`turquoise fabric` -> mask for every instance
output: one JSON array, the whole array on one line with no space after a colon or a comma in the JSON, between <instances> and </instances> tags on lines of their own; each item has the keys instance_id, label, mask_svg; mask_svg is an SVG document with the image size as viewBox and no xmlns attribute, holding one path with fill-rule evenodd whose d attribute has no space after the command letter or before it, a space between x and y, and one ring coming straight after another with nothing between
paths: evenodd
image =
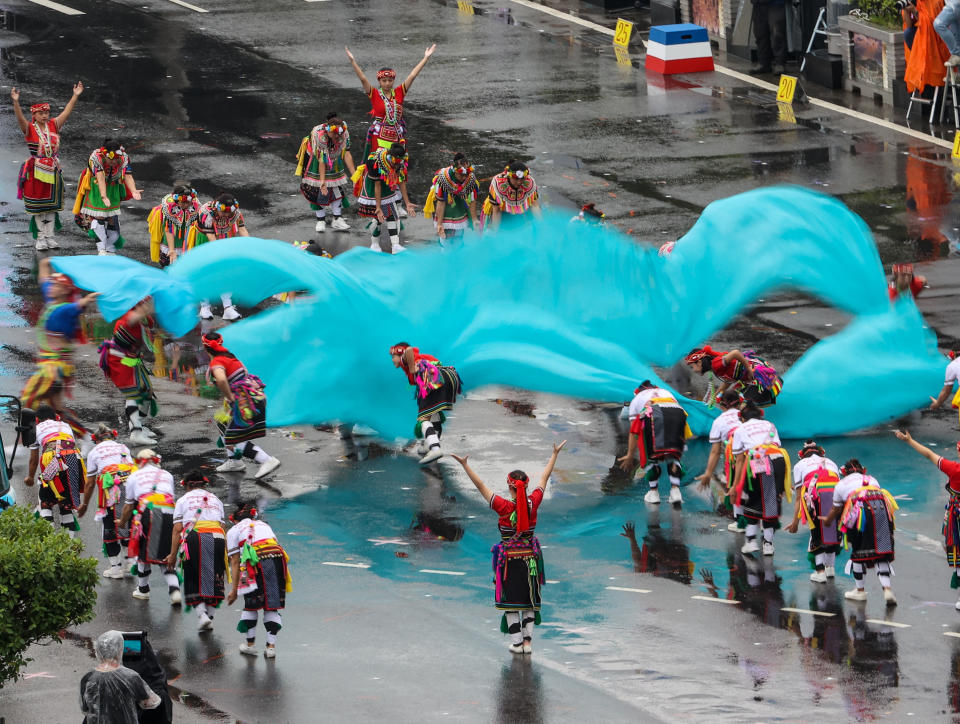
<instances>
[{"instance_id":1,"label":"turquoise fabric","mask_svg":"<svg viewBox=\"0 0 960 724\"><path fill-rule=\"evenodd\" d=\"M249 306L281 291L304 290L311 294L229 326L223 332L226 345L268 385L268 425L338 421L365 423L387 437L406 436L417 405L402 373L393 368L387 349L402 340L458 368L467 390L488 384L504 384L594 400L623 401L643 378L657 379L651 366L669 366L724 327L737 312L778 289L800 289L855 317L845 329L813 346L783 377L784 387L776 406L766 411L785 437L845 433L897 417L925 403L940 388L946 359L937 352L935 339L910 298L891 306L877 249L864 222L838 201L803 188L781 187L755 190L711 204L666 258L618 233L548 213L540 226L390 256L358 247L332 260L312 256L283 242L241 238L209 243L189 252L164 272L117 257L54 258L53 264L84 288L101 291L100 308L108 319L116 318L146 293L153 293L160 325L179 336L196 324L195 301L232 291L235 302ZM685 401L693 430L703 435L715 413L698 402Z\"/></svg>"}]
</instances>

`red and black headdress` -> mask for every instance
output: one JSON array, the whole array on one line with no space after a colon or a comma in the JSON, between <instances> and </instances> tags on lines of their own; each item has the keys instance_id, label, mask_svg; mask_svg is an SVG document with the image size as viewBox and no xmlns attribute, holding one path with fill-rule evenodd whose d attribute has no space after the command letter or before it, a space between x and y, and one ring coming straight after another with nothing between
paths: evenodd
<instances>
[{"instance_id":1,"label":"red and black headdress","mask_svg":"<svg viewBox=\"0 0 960 724\"><path fill-rule=\"evenodd\" d=\"M526 486L529 481L528 476L520 470L511 472L508 476L508 485L516 491L516 533L522 533L529 530L529 511L526 490Z\"/></svg>"}]
</instances>

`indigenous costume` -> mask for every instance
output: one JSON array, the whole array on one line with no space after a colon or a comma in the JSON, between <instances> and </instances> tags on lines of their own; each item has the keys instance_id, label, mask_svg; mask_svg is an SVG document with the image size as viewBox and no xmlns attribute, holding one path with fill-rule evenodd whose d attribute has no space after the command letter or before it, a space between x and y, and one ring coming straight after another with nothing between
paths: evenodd
<instances>
[{"instance_id":1,"label":"indigenous costume","mask_svg":"<svg viewBox=\"0 0 960 724\"><path fill-rule=\"evenodd\" d=\"M46 304L35 328L35 336L37 348L37 369L26 384L21 394L21 405L26 408L36 408L37 404L44 401L51 401L60 394L70 397L74 374L73 354L74 344L85 342L80 323L82 308L77 302L54 302L50 293L50 286L54 284L71 284L69 278L61 274L54 274L41 282L41 290ZM58 410L77 434L84 435L86 431L78 420L66 410Z\"/></svg>"},{"instance_id":2,"label":"indigenous costume","mask_svg":"<svg viewBox=\"0 0 960 724\"><path fill-rule=\"evenodd\" d=\"M442 434L442 425L446 418L445 412L451 410L462 389L462 382L455 368L451 366L445 366L433 356L421 354L418 348L401 344L391 348L390 355L400 355L402 360L405 350L411 349L414 356L413 370L407 368L405 362L402 367L410 385L414 387L414 392L418 405L418 411L414 431L414 437L424 440L427 449L421 463L431 462L443 456L440 450L440 438Z\"/></svg>"},{"instance_id":3,"label":"indigenous costume","mask_svg":"<svg viewBox=\"0 0 960 724\"><path fill-rule=\"evenodd\" d=\"M399 208L404 199L399 186L406 182L408 163L406 155L397 167L388 159L388 149L381 148L370 155L363 166L358 168L353 178L355 182L354 192L357 202L359 215L371 219L374 225L371 235L371 249L380 251L379 239L382 225L376 218L377 212L382 209L385 217L393 254L404 249L400 244L400 235ZM377 184L382 184L379 208L376 199Z\"/></svg>"},{"instance_id":4,"label":"indigenous costume","mask_svg":"<svg viewBox=\"0 0 960 724\"><path fill-rule=\"evenodd\" d=\"M286 593L292 591L292 579L288 566L289 558L270 526L259 520L245 518L235 523L227 533L227 551L230 557L239 556L241 574L236 588L244 598L244 608L237 628L246 638L247 653L253 648L258 612L262 610L267 643L272 646L282 625L280 610L284 609Z\"/></svg>"},{"instance_id":5,"label":"indigenous costume","mask_svg":"<svg viewBox=\"0 0 960 724\"><path fill-rule=\"evenodd\" d=\"M948 565L955 570L951 578L951 589L960 587L960 541L960 463L940 457L938 461L938 469L949 477L945 488L949 495L946 505L942 530ZM960 454L960 442L956 447Z\"/></svg>"},{"instance_id":6,"label":"indigenous costume","mask_svg":"<svg viewBox=\"0 0 960 724\"><path fill-rule=\"evenodd\" d=\"M88 230L88 235L96 242L98 251L106 253L106 243L111 244L115 250L121 249L126 242L120 234L120 203L131 198L125 183L126 176L132 173L129 157L123 149L111 150L102 147L92 152L88 160L87 167L80 177L74 208L75 219L80 227ZM95 177L98 172L103 172L107 191L107 198L102 197L99 183Z\"/></svg>"},{"instance_id":7,"label":"indigenous costume","mask_svg":"<svg viewBox=\"0 0 960 724\"><path fill-rule=\"evenodd\" d=\"M227 570L226 553L226 541L223 524L225 518L223 505L215 495L201 488L192 488L177 501L173 515L173 523L183 525L180 535L179 560L182 575L184 603L187 609L196 607L202 623L206 617L212 620L213 614L211 608L219 607L225 596L225 578Z\"/></svg>"},{"instance_id":8,"label":"indigenous costume","mask_svg":"<svg viewBox=\"0 0 960 724\"><path fill-rule=\"evenodd\" d=\"M509 182L510 172L506 170L494 176L489 185L487 197L484 201L481 218L481 229L486 225L486 221L492 214L494 208L498 208L502 214L516 221L520 221L531 207L531 203L538 198L538 187L532 176L526 171L520 179L520 186L515 189ZM501 217L501 224L506 220Z\"/></svg>"},{"instance_id":9,"label":"indigenous costume","mask_svg":"<svg viewBox=\"0 0 960 724\"><path fill-rule=\"evenodd\" d=\"M280 462L251 441L265 436L265 426L267 401L262 380L248 372L242 363L224 347L219 337L204 337L202 341L211 358L208 369L209 381L212 385L212 372L217 368L223 369L234 400L229 403L225 398L221 409L213 417L221 434L217 446L226 448L230 454L228 460L216 469L220 472L239 471L246 469L242 458L253 460L261 466L255 476L259 479L278 467Z\"/></svg>"},{"instance_id":10,"label":"indigenous costume","mask_svg":"<svg viewBox=\"0 0 960 724\"><path fill-rule=\"evenodd\" d=\"M171 250L178 256L186 252L190 232L199 216L200 205L194 192L188 197L192 199L190 207L185 211L180 205L181 195L172 193L164 196L159 205L153 208L148 216L148 229L150 236L150 259L162 267L169 266ZM167 242L166 232L172 236L174 247L170 249Z\"/></svg>"},{"instance_id":11,"label":"indigenous costume","mask_svg":"<svg viewBox=\"0 0 960 724\"><path fill-rule=\"evenodd\" d=\"M228 210L232 213L228 218L222 219L217 217L218 201L212 200L202 205L199 209L197 218L189 232L186 246L188 250L213 240L221 240L235 237L239 235L239 230L245 227L245 221L238 203L234 202L232 206L221 210ZM224 312L224 319L230 320L240 318L233 306L231 293L220 294ZM201 305L201 317L211 318L208 301L204 301ZM228 313L228 309L233 309L233 314Z\"/></svg>"},{"instance_id":12,"label":"indigenous costume","mask_svg":"<svg viewBox=\"0 0 960 724\"><path fill-rule=\"evenodd\" d=\"M733 482L735 468L735 460L732 450L732 443L734 431L741 425L738 408L731 408L721 413L712 423L708 438L710 443L720 445L724 474L723 478L724 490L728 490ZM734 528L728 528L736 532L744 532L746 521L739 501L732 501L725 495L725 502L732 508L735 521Z\"/></svg>"},{"instance_id":13,"label":"indigenous costume","mask_svg":"<svg viewBox=\"0 0 960 724\"><path fill-rule=\"evenodd\" d=\"M345 122L320 124L314 127L309 136L303 139L298 155L298 164L296 175L301 177L300 191L318 218L317 231L325 231L326 207L330 207L334 217L332 228L343 231L350 227L341 219L342 209L349 207L346 190L349 183L346 156L351 147L349 131Z\"/></svg>"},{"instance_id":14,"label":"indigenous costume","mask_svg":"<svg viewBox=\"0 0 960 724\"><path fill-rule=\"evenodd\" d=\"M374 117L368 129L364 158L382 149L388 149L395 143L406 141L406 124L402 114L406 91L405 83L401 85L386 92L378 87L372 87L368 95L371 103L370 115ZM395 70L385 69L378 72L377 80L396 77Z\"/></svg>"},{"instance_id":15,"label":"indigenous costume","mask_svg":"<svg viewBox=\"0 0 960 724\"><path fill-rule=\"evenodd\" d=\"M543 498L543 489L537 488L528 497L524 489L529 481L525 479L508 478L509 485L516 490L516 500L510 500L494 494L490 500L490 506L498 515L501 541L491 549L495 588L495 607L505 612L501 621L501 632L510 634L513 647L518 647L532 639L534 625L540 625L541 588L545 581L544 561L539 542L534 534L538 510Z\"/></svg>"},{"instance_id":16,"label":"indigenous costume","mask_svg":"<svg viewBox=\"0 0 960 724\"><path fill-rule=\"evenodd\" d=\"M671 502L681 502L679 487L683 472L679 462L686 446L685 441L688 433L687 414L668 390L654 386L647 381L635 390L635 396L629 405L630 433L636 435L640 466L645 472L644 478L650 486L647 502L659 502L658 483L661 474L660 463L666 461L668 475L671 486Z\"/></svg>"},{"instance_id":17,"label":"indigenous costume","mask_svg":"<svg viewBox=\"0 0 960 724\"><path fill-rule=\"evenodd\" d=\"M756 536L762 525L764 542L764 555L773 555L773 532L780 527L779 520L781 512L781 498L786 491L788 499L792 501L790 479L790 461L787 452L782 448L777 430L772 423L761 418L747 419L734 432L732 442L733 456L746 455L745 463L734 490L734 502L741 505L747 522L746 531L746 543L741 550L746 554L758 551Z\"/></svg>"},{"instance_id":18,"label":"indigenous costume","mask_svg":"<svg viewBox=\"0 0 960 724\"><path fill-rule=\"evenodd\" d=\"M24 135L31 156L21 165L18 180L18 198L23 199L26 212L31 215L30 230L34 239L44 242L37 248L42 249L49 245L53 248L57 247L53 232L61 228L59 213L63 208L63 181L59 160L60 130L55 119L50 119L45 125L32 119ZM30 107L31 114L50 110L50 103L40 103Z\"/></svg>"},{"instance_id":19,"label":"indigenous costume","mask_svg":"<svg viewBox=\"0 0 960 724\"><path fill-rule=\"evenodd\" d=\"M82 495L86 473L83 461L69 424L58 419L37 421L34 430L23 433L31 449L39 451L38 477L40 481L38 515L53 524L53 507L59 508L61 526L74 538L79 530L79 524L74 512L82 503Z\"/></svg>"},{"instance_id":20,"label":"indigenous costume","mask_svg":"<svg viewBox=\"0 0 960 724\"><path fill-rule=\"evenodd\" d=\"M782 388L782 381L774 368L767 363L752 350L747 350L742 353L748 362L748 366L734 359L724 364L723 358L726 352L714 350L707 345L690 353L685 359L686 364L693 364L702 360L707 362L710 368L706 370L727 386L732 386L747 402L752 402L760 408L775 404L778 395Z\"/></svg>"},{"instance_id":21,"label":"indigenous costume","mask_svg":"<svg viewBox=\"0 0 960 724\"><path fill-rule=\"evenodd\" d=\"M115 323L113 339L104 341L99 348L99 365L104 374L118 389L125 398L125 414L131 435L137 437L133 442L141 444L151 444L153 433L148 433L141 423L141 415L156 416L157 404L149 372L141 356L144 344L144 331L148 334L156 328L153 318L148 316L141 321L133 319L136 310L130 310Z\"/></svg>"},{"instance_id":22,"label":"indigenous costume","mask_svg":"<svg viewBox=\"0 0 960 724\"><path fill-rule=\"evenodd\" d=\"M793 483L800 502L800 520L811 529L808 550L808 559L815 573L831 579L834 575L835 558L840 549L840 537L837 522L826 524L821 518L829 515L833 505L834 490L839 480L839 469L835 462L825 457L823 449L818 446L805 447L798 452L798 461L792 470ZM822 577L818 576L811 579L823 583Z\"/></svg>"},{"instance_id":23,"label":"indigenous costume","mask_svg":"<svg viewBox=\"0 0 960 724\"><path fill-rule=\"evenodd\" d=\"M470 205L476 202L479 194L479 186L472 166L468 167L468 173L461 182L456 176L457 167L455 165L438 170L433 178L431 188L424 205L423 213L426 218L433 218L436 204L441 201L444 205L443 218L436 218L437 227L442 226L448 236L461 236L472 223L470 216Z\"/></svg>"},{"instance_id":24,"label":"indigenous costume","mask_svg":"<svg viewBox=\"0 0 960 724\"><path fill-rule=\"evenodd\" d=\"M878 577L884 589L890 589L890 577L893 573L891 565L894 559L894 516L898 506L889 492L881 488L876 479L866 474L865 470L858 470L845 466L841 469L844 475L834 489L833 506L843 508L839 520L846 547L851 549L850 559L845 572L853 574L857 593L865 600L864 579L865 568L877 568ZM847 598L857 598L849 594Z\"/></svg>"},{"instance_id":25,"label":"indigenous costume","mask_svg":"<svg viewBox=\"0 0 960 724\"><path fill-rule=\"evenodd\" d=\"M86 458L87 475L96 478L97 508L95 519L102 522L103 553L110 561L111 567L104 572L105 577L123 578L121 555L121 547L127 543L127 537L119 534L116 526L119 516L118 505L122 507L125 490L125 481L136 469L128 448L114 439L108 438L96 444Z\"/></svg>"},{"instance_id":26,"label":"indigenous costume","mask_svg":"<svg viewBox=\"0 0 960 724\"><path fill-rule=\"evenodd\" d=\"M951 389L960 382L960 353L951 351L950 354L951 362L946 366L944 387L949 385ZM954 409L958 409L958 414L960 414L960 388L958 388L951 401L951 405Z\"/></svg>"},{"instance_id":27,"label":"indigenous costume","mask_svg":"<svg viewBox=\"0 0 960 724\"><path fill-rule=\"evenodd\" d=\"M149 596L149 578L152 564L162 565L172 603L178 603L182 600L178 577L166 563L166 559L171 550L175 503L173 476L150 461L131 474L126 481L126 503L136 505L132 524L130 528L128 554L137 558L138 589L134 593L134 597L145 598Z\"/></svg>"}]
</instances>

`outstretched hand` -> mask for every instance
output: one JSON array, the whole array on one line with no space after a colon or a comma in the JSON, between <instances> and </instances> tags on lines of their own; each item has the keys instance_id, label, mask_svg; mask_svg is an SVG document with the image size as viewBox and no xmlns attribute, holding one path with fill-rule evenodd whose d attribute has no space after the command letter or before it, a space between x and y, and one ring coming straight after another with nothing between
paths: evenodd
<instances>
[{"instance_id":1,"label":"outstretched hand","mask_svg":"<svg viewBox=\"0 0 960 724\"><path fill-rule=\"evenodd\" d=\"M11 97L14 102L19 102L20 97L20 93L18 87L13 87L10 94Z\"/></svg>"},{"instance_id":2,"label":"outstretched hand","mask_svg":"<svg viewBox=\"0 0 960 724\"><path fill-rule=\"evenodd\" d=\"M900 440L908 442L912 440L910 433L904 430L895 430L894 433L896 437Z\"/></svg>"},{"instance_id":3,"label":"outstretched hand","mask_svg":"<svg viewBox=\"0 0 960 724\"><path fill-rule=\"evenodd\" d=\"M451 457L464 467L466 468L469 455L459 456L451 453Z\"/></svg>"},{"instance_id":4,"label":"outstretched hand","mask_svg":"<svg viewBox=\"0 0 960 724\"><path fill-rule=\"evenodd\" d=\"M702 490L707 489L710 485L710 480L712 476L706 473L697 476L693 479L699 481L698 485L698 489Z\"/></svg>"},{"instance_id":5,"label":"outstretched hand","mask_svg":"<svg viewBox=\"0 0 960 724\"><path fill-rule=\"evenodd\" d=\"M351 61L356 60L354 56L347 46L345 46L345 51L347 56Z\"/></svg>"},{"instance_id":6,"label":"outstretched hand","mask_svg":"<svg viewBox=\"0 0 960 724\"><path fill-rule=\"evenodd\" d=\"M556 455L562 450L565 445L567 441L563 439L559 444L555 443L553 446L553 454Z\"/></svg>"},{"instance_id":7,"label":"outstretched hand","mask_svg":"<svg viewBox=\"0 0 960 724\"><path fill-rule=\"evenodd\" d=\"M632 469L634 469L635 465L633 461L633 457L629 455L625 455L616 459L621 470L625 472L631 472Z\"/></svg>"},{"instance_id":8,"label":"outstretched hand","mask_svg":"<svg viewBox=\"0 0 960 724\"><path fill-rule=\"evenodd\" d=\"M432 56L438 44L434 43L425 50L424 55L424 59L428 58Z\"/></svg>"},{"instance_id":9,"label":"outstretched hand","mask_svg":"<svg viewBox=\"0 0 960 724\"><path fill-rule=\"evenodd\" d=\"M633 522L626 522L623 526L623 532L620 533L621 536L631 538L635 538L635 526Z\"/></svg>"},{"instance_id":10,"label":"outstretched hand","mask_svg":"<svg viewBox=\"0 0 960 724\"><path fill-rule=\"evenodd\" d=\"M78 81L73 87L73 95L78 96L82 94L84 87L82 81Z\"/></svg>"}]
</instances>

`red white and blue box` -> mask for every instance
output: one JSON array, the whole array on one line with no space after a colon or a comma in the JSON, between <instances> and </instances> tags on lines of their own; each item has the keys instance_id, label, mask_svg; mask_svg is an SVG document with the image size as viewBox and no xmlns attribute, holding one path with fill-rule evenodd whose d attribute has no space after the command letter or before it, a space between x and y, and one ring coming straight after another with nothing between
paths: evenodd
<instances>
[{"instance_id":1,"label":"red white and blue box","mask_svg":"<svg viewBox=\"0 0 960 724\"><path fill-rule=\"evenodd\" d=\"M663 74L671 74L714 70L712 51L706 29L691 23L651 26L647 46L646 69Z\"/></svg>"}]
</instances>

